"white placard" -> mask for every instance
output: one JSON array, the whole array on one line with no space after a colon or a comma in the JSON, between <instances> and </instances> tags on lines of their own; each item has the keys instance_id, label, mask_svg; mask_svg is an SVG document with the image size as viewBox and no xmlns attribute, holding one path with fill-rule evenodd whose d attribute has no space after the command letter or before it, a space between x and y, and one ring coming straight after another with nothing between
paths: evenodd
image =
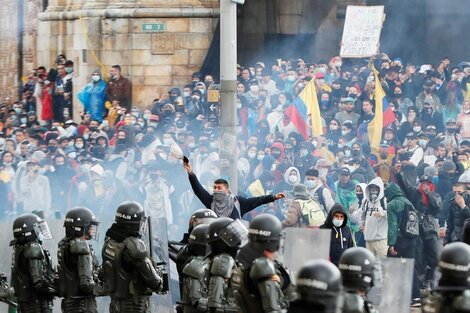
<instances>
[{"instance_id":1,"label":"white placard","mask_svg":"<svg viewBox=\"0 0 470 313\"><path fill-rule=\"evenodd\" d=\"M340 56L354 58L369 57L378 54L379 50L380 35L384 19L384 6L350 6L347 7L340 52Z\"/></svg>"}]
</instances>

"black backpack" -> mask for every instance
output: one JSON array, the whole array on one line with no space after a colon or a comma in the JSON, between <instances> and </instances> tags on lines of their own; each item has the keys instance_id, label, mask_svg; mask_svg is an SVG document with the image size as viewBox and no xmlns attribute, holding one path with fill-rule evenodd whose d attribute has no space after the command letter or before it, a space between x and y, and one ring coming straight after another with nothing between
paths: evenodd
<instances>
[{"instance_id":1,"label":"black backpack","mask_svg":"<svg viewBox=\"0 0 470 313\"><path fill-rule=\"evenodd\" d=\"M402 236L409 237L414 237L419 236L419 219L418 215L413 206L409 203L405 202L404 210L403 211L401 220L399 226L399 231Z\"/></svg>"}]
</instances>

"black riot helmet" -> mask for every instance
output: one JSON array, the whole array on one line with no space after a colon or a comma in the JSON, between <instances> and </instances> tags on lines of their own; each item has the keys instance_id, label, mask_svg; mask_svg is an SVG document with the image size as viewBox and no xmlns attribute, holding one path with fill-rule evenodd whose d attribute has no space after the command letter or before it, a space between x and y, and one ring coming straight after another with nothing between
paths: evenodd
<instances>
[{"instance_id":1,"label":"black riot helmet","mask_svg":"<svg viewBox=\"0 0 470 313\"><path fill-rule=\"evenodd\" d=\"M282 237L282 225L278 218L273 215L264 213L258 215L250 222L248 232L249 233L248 237L251 244L260 252L267 250L271 252L275 252L279 250L281 237Z\"/></svg>"},{"instance_id":2,"label":"black riot helmet","mask_svg":"<svg viewBox=\"0 0 470 313\"><path fill-rule=\"evenodd\" d=\"M239 219L235 220L227 217L221 217L209 224L207 236L207 241L213 254L217 254L225 252L231 253L239 249L238 248L246 238L248 232L246 228Z\"/></svg>"},{"instance_id":3,"label":"black riot helmet","mask_svg":"<svg viewBox=\"0 0 470 313\"><path fill-rule=\"evenodd\" d=\"M311 260L302 266L302 267L299 271L297 279L297 290L301 300L312 304L313 307L317 308L321 308L322 312L336 312L340 305L341 301L340 295L342 290L341 273L335 265L325 260Z\"/></svg>"},{"instance_id":4,"label":"black riot helmet","mask_svg":"<svg viewBox=\"0 0 470 313\"><path fill-rule=\"evenodd\" d=\"M142 235L144 231L146 223L146 219L144 210L142 206L138 202L132 201L126 201L121 203L116 212L115 217L115 221L118 226L126 228L129 232L129 234L135 234Z\"/></svg>"},{"instance_id":5,"label":"black riot helmet","mask_svg":"<svg viewBox=\"0 0 470 313\"><path fill-rule=\"evenodd\" d=\"M52 236L46 221L35 214L28 213L20 216L14 220L13 225L13 233L15 240L10 244L21 243L19 244L38 240L41 241L45 240L52 239Z\"/></svg>"},{"instance_id":6,"label":"black riot helmet","mask_svg":"<svg viewBox=\"0 0 470 313\"><path fill-rule=\"evenodd\" d=\"M203 208L205 209L200 209L195 211L191 216L189 223L189 227L190 229L197 226L201 224L208 224L217 219L217 216L215 212L209 209Z\"/></svg>"},{"instance_id":7,"label":"black riot helmet","mask_svg":"<svg viewBox=\"0 0 470 313\"><path fill-rule=\"evenodd\" d=\"M90 239L98 240L98 231L99 223L96 218L94 214L90 209L83 207L77 207L68 211L65 218L64 226L66 230L66 237L70 238L88 236L90 237Z\"/></svg>"},{"instance_id":8,"label":"black riot helmet","mask_svg":"<svg viewBox=\"0 0 470 313\"><path fill-rule=\"evenodd\" d=\"M188 244L189 244L190 253L193 255L199 255L201 256L206 254L207 242L207 236L209 225L205 224L200 224L193 229L189 236Z\"/></svg>"},{"instance_id":9,"label":"black riot helmet","mask_svg":"<svg viewBox=\"0 0 470 313\"><path fill-rule=\"evenodd\" d=\"M470 246L461 242L455 242L447 245L443 248L438 265L439 269L442 274L441 278L439 280L438 289L445 290L452 290L469 289L469 284L468 279L470 275Z\"/></svg>"},{"instance_id":10,"label":"black riot helmet","mask_svg":"<svg viewBox=\"0 0 470 313\"><path fill-rule=\"evenodd\" d=\"M376 263L376 259L373 253L368 249L361 247L354 247L346 250L342 255L339 261L339 265L338 266L341 272L343 284L344 288L348 291L356 291L360 289L367 291L373 286L374 274L374 270Z\"/></svg>"}]
</instances>

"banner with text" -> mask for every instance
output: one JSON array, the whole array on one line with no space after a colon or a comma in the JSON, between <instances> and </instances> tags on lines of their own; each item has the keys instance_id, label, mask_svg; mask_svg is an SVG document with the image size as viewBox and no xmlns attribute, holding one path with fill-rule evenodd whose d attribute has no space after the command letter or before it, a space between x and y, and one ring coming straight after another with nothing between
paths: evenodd
<instances>
[{"instance_id":1,"label":"banner with text","mask_svg":"<svg viewBox=\"0 0 470 313\"><path fill-rule=\"evenodd\" d=\"M368 57L378 54L379 50L380 35L384 19L384 6L350 6L347 7L340 52L341 57L357 58Z\"/></svg>"}]
</instances>

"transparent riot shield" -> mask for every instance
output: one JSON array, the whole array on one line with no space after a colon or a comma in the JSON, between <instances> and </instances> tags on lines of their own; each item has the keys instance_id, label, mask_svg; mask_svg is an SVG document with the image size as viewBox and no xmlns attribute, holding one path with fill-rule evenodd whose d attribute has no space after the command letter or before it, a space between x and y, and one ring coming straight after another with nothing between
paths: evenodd
<instances>
[{"instance_id":1,"label":"transparent riot shield","mask_svg":"<svg viewBox=\"0 0 470 313\"><path fill-rule=\"evenodd\" d=\"M284 237L281 242L281 246L277 256L278 260L285 264L288 268L296 274L300 268L306 261L314 259L320 259L329 260L329 255L331 235L331 230L327 229L297 228L286 228L284 231Z\"/></svg>"},{"instance_id":2,"label":"transparent riot shield","mask_svg":"<svg viewBox=\"0 0 470 313\"><path fill-rule=\"evenodd\" d=\"M172 299L172 291L175 291L174 285L177 293L178 289L178 276L174 277L170 273L170 267L168 245L168 236L167 223L165 218L160 218L149 216L147 222L147 236L143 236L146 238L151 258L166 278L165 279L169 290L161 294L154 294L151 298L151 313L172 313L174 304L177 299Z\"/></svg>"},{"instance_id":3,"label":"transparent riot shield","mask_svg":"<svg viewBox=\"0 0 470 313\"><path fill-rule=\"evenodd\" d=\"M368 294L369 301L377 307L380 313L410 312L411 295L414 265L414 259L396 258L379 258L377 263L374 281L374 286Z\"/></svg>"}]
</instances>

